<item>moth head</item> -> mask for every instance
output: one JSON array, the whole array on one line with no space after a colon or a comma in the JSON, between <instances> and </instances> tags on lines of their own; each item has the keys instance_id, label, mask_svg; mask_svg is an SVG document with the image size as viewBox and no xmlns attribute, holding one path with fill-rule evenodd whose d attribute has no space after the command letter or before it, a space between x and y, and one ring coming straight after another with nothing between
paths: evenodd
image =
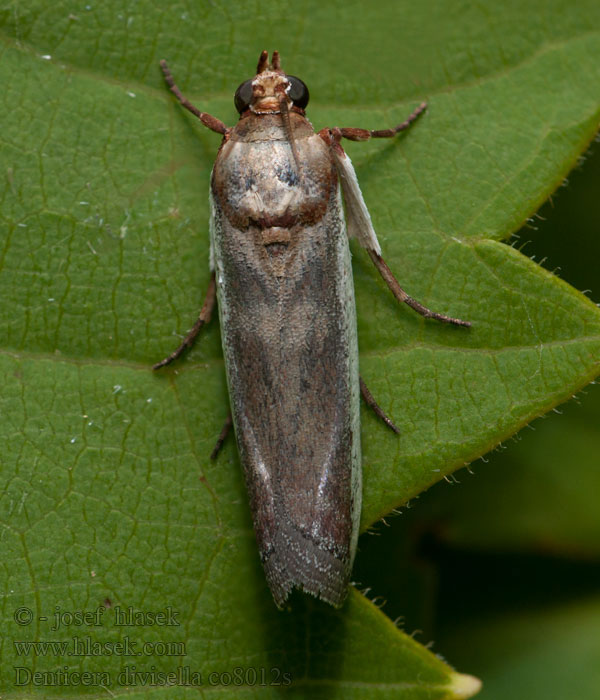
<instances>
[{"instance_id":1,"label":"moth head","mask_svg":"<svg viewBox=\"0 0 600 700\"><path fill-rule=\"evenodd\" d=\"M309 99L309 91L304 82L295 76L287 75L281 70L279 53L275 50L272 55L271 64L268 63L268 51L263 51L260 56L255 78L247 80L238 87L235 94L234 100L237 111L241 114L249 109L256 114L271 113L280 113L283 101L289 109L295 107L303 111L307 106Z\"/></svg>"}]
</instances>

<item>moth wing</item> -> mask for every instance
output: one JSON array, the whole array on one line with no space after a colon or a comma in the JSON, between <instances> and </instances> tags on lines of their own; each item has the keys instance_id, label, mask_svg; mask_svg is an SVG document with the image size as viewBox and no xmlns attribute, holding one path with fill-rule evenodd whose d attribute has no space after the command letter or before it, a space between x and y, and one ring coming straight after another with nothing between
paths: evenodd
<instances>
[{"instance_id":1,"label":"moth wing","mask_svg":"<svg viewBox=\"0 0 600 700\"><path fill-rule=\"evenodd\" d=\"M356 237L362 247L381 255L381 249L367 208L350 158L343 150L338 143L332 149L334 161L338 172L345 205L347 232L349 238Z\"/></svg>"},{"instance_id":2,"label":"moth wing","mask_svg":"<svg viewBox=\"0 0 600 700\"><path fill-rule=\"evenodd\" d=\"M358 354L350 257L341 208L341 199L338 195L319 226L303 231L285 276L278 278L266 273L261 263L264 253L255 246L242 246L234 256L226 254L241 237L216 206L212 226L222 339L232 411L239 453L244 470L261 558L277 606L282 607L295 586L338 607L345 599L358 532L361 495Z\"/></svg>"},{"instance_id":3,"label":"moth wing","mask_svg":"<svg viewBox=\"0 0 600 700\"><path fill-rule=\"evenodd\" d=\"M338 178L328 145L314 133L295 142L301 162L305 163L306 188L285 174L295 170L293 155L277 128L272 139L226 142L213 169L211 235L225 365L238 450L244 470L260 555L277 606L283 606L292 588L300 588L338 607L345 597L358 535L361 496L358 352L351 263ZM245 229L237 218L239 210L246 211L253 224ZM289 239L270 248L267 234ZM302 224L288 229L285 216ZM267 225L268 219L281 219L282 226Z\"/></svg>"}]
</instances>

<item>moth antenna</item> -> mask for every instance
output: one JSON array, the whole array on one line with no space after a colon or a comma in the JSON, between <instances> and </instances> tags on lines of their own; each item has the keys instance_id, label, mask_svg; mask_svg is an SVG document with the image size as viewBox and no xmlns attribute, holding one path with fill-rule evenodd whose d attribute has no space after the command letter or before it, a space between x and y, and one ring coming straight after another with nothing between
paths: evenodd
<instances>
[{"instance_id":1,"label":"moth antenna","mask_svg":"<svg viewBox=\"0 0 600 700\"><path fill-rule=\"evenodd\" d=\"M257 67L257 74L261 73L267 69L268 65L268 52L265 50L263 50L260 55Z\"/></svg>"},{"instance_id":2,"label":"moth antenna","mask_svg":"<svg viewBox=\"0 0 600 700\"><path fill-rule=\"evenodd\" d=\"M272 70L277 71L281 70L280 57L279 52L277 51L273 51L272 58Z\"/></svg>"},{"instance_id":3,"label":"moth antenna","mask_svg":"<svg viewBox=\"0 0 600 700\"><path fill-rule=\"evenodd\" d=\"M303 179L302 174L302 170L296 143L292 129L286 95L281 95L279 99L280 105L280 110L291 148L299 180L302 184Z\"/></svg>"}]
</instances>

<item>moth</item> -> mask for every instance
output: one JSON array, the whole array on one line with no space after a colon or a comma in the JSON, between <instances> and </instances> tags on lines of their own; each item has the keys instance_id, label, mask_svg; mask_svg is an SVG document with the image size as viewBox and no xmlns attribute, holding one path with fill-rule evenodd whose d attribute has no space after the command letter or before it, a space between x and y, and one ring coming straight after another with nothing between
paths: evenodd
<instances>
[{"instance_id":1,"label":"moth","mask_svg":"<svg viewBox=\"0 0 600 700\"><path fill-rule=\"evenodd\" d=\"M210 264L211 278L199 318L180 346L153 368L167 366L190 346L218 303L231 413L217 443L216 451L233 423L248 492L260 557L276 605L283 608L293 588L299 588L338 607L345 599L357 543L361 505L360 394L391 429L398 430L377 404L359 376L355 303L348 237L356 237L397 299L426 317L463 327L471 323L429 310L402 290L383 258L351 161L339 143L343 138L355 141L392 137L408 128L427 107L423 102L401 125L378 131L355 128L326 128L316 133L305 115L310 93L303 81L282 71L279 53L261 52L255 77L240 84L233 99L240 118L233 128L193 106L180 92L164 60L160 64L169 88L182 105L222 138L211 176Z\"/></svg>"}]
</instances>

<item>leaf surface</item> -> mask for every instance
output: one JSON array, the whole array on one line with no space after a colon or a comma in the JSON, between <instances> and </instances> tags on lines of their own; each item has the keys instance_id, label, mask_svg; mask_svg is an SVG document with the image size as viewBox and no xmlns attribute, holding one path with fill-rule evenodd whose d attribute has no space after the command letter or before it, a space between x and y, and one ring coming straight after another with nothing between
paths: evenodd
<instances>
[{"instance_id":1,"label":"leaf surface","mask_svg":"<svg viewBox=\"0 0 600 700\"><path fill-rule=\"evenodd\" d=\"M184 642L185 657L155 654L133 660L119 655L72 659L55 654L28 658L22 665L38 671L69 668L109 671L113 682L126 666L170 672L183 665L202 672L276 668L293 675L291 694L321 693L323 697L466 698L478 687L399 632L356 592L339 613L297 596L292 613L277 613L263 582L235 449L228 443L216 464L207 459L228 410L217 323L177 367L156 376L149 370L193 323L208 280L208 181L219 139L184 114L163 86L157 60L167 57L180 86L199 107L233 123L233 90L254 71L258 50L280 48L285 69L305 79L311 90L310 117L316 127L340 125L380 128L400 121L424 98L429 111L409 133L391 142L348 145L387 260L407 291L431 307L473 321L471 331L432 324L397 306L361 251L354 247L362 373L377 399L403 430L398 439L364 412L364 527L568 397L596 375L600 364L600 312L588 299L503 243L558 185L596 132L600 110L599 9L595 3L504 4L495 9L457 8L447 1L422 5L296 2L293 10L277 2L161 6L142 1L125 7L111 1L100 4L11 3L0 10L4 117L0 145L4 167L0 249L2 414L2 505L3 687L19 698L32 688L14 686L15 640L72 639L74 627L48 631L53 611L93 610L108 600L112 606L92 636L101 641L121 641L127 630L110 623L114 608L179 611L179 627L135 626L135 640ZM217 683L227 695L280 693L281 687L231 686L220 676ZM46 686L47 696L96 692L98 688ZM12 615L22 605L34 611L34 622L19 628ZM112 685L117 695L133 683Z\"/></svg>"}]
</instances>

